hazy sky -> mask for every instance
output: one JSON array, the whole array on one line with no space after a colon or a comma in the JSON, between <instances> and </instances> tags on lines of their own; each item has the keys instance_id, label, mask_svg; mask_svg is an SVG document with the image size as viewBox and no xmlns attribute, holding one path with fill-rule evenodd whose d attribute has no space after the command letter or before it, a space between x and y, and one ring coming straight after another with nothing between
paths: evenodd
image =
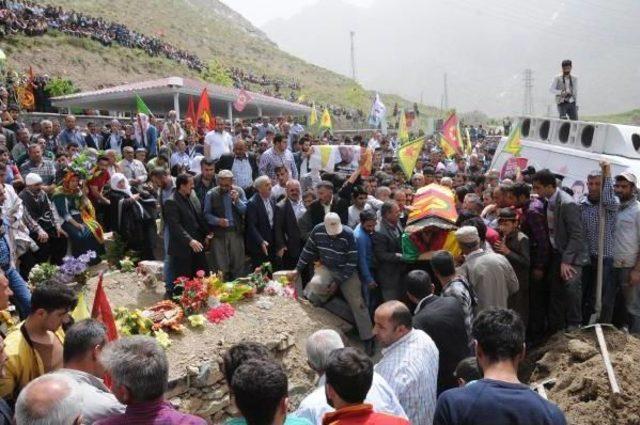
<instances>
[{"instance_id":1,"label":"hazy sky","mask_svg":"<svg viewBox=\"0 0 640 425\"><path fill-rule=\"evenodd\" d=\"M241 14L252 23L256 26L259 27L271 20L279 18L289 18L302 10L306 7L320 2L322 0L277 0L273 1L259 0L222 0L222 2ZM354 5L368 7L374 0L346 0L346 2Z\"/></svg>"},{"instance_id":2,"label":"hazy sky","mask_svg":"<svg viewBox=\"0 0 640 425\"><path fill-rule=\"evenodd\" d=\"M443 74L447 74L448 105L461 111L480 110L494 116L521 114L524 109L524 69L531 69L533 77L532 92L534 115L555 114L555 102L549 91L550 79L560 71L561 59L574 59L574 74L579 77L579 105L581 115L592 115L626 111L640 106L640 0L402 0L222 0L266 33L280 48L305 60L347 76L351 76L349 31L355 31L357 80L367 89L398 94L410 100L422 100L428 105L441 106L444 102Z\"/></svg>"}]
</instances>

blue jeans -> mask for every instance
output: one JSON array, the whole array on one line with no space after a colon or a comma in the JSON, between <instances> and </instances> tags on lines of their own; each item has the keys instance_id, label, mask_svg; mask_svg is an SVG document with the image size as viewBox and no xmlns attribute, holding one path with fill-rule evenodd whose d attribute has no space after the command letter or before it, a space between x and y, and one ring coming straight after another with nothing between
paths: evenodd
<instances>
[{"instance_id":1,"label":"blue jeans","mask_svg":"<svg viewBox=\"0 0 640 425\"><path fill-rule=\"evenodd\" d=\"M9 286L13 293L16 306L21 320L23 320L29 315L31 308L31 294L27 284L15 268L12 267L4 272L9 282Z\"/></svg>"},{"instance_id":2,"label":"blue jeans","mask_svg":"<svg viewBox=\"0 0 640 425\"><path fill-rule=\"evenodd\" d=\"M163 233L164 262L163 269L164 276L165 282L165 287L167 292L172 292L174 287L174 281L175 279L171 265L171 259L168 253L169 232L168 227L165 222Z\"/></svg>"}]
</instances>

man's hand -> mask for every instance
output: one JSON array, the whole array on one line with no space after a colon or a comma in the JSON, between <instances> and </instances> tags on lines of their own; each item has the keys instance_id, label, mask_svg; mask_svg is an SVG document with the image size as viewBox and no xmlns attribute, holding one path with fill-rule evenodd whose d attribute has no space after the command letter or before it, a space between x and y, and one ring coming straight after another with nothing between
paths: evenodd
<instances>
[{"instance_id":1,"label":"man's hand","mask_svg":"<svg viewBox=\"0 0 640 425\"><path fill-rule=\"evenodd\" d=\"M494 251L495 251L503 255L508 255L511 251L506 245L504 241L500 240L499 240L493 245Z\"/></svg>"},{"instance_id":2,"label":"man's hand","mask_svg":"<svg viewBox=\"0 0 640 425\"><path fill-rule=\"evenodd\" d=\"M542 280L544 276L544 272L543 270L538 268L534 268L532 271L532 275L533 279L538 281Z\"/></svg>"},{"instance_id":3,"label":"man's hand","mask_svg":"<svg viewBox=\"0 0 640 425\"><path fill-rule=\"evenodd\" d=\"M601 168L603 177L609 177L610 175L611 165L609 161L605 160L601 160L599 163L600 167Z\"/></svg>"},{"instance_id":4,"label":"man's hand","mask_svg":"<svg viewBox=\"0 0 640 425\"><path fill-rule=\"evenodd\" d=\"M235 204L238 200L239 198L239 194L237 190L233 189L229 192L229 193L231 201Z\"/></svg>"},{"instance_id":5,"label":"man's hand","mask_svg":"<svg viewBox=\"0 0 640 425\"><path fill-rule=\"evenodd\" d=\"M192 239L189 243L189 245L191 248L195 253L199 253L202 252L204 247L203 246L200 242L194 239Z\"/></svg>"},{"instance_id":6,"label":"man's hand","mask_svg":"<svg viewBox=\"0 0 640 425\"><path fill-rule=\"evenodd\" d=\"M577 272L575 268L571 265L566 263L561 263L560 267L560 271L562 279L566 281L570 280L577 275Z\"/></svg>"},{"instance_id":7,"label":"man's hand","mask_svg":"<svg viewBox=\"0 0 640 425\"><path fill-rule=\"evenodd\" d=\"M132 199L134 199L136 201L140 199L140 194L138 193L133 195L132 194Z\"/></svg>"},{"instance_id":8,"label":"man's hand","mask_svg":"<svg viewBox=\"0 0 640 425\"><path fill-rule=\"evenodd\" d=\"M49 238L47 233L43 231L39 231L41 232L38 232L38 236L37 238L39 243L45 243L47 242Z\"/></svg>"},{"instance_id":9,"label":"man's hand","mask_svg":"<svg viewBox=\"0 0 640 425\"><path fill-rule=\"evenodd\" d=\"M489 214L493 212L497 209L497 204L491 204L487 206L486 206L481 213L480 217L484 218Z\"/></svg>"},{"instance_id":10,"label":"man's hand","mask_svg":"<svg viewBox=\"0 0 640 425\"><path fill-rule=\"evenodd\" d=\"M640 285L640 270L633 269L630 271L629 280L629 285L634 286Z\"/></svg>"},{"instance_id":11,"label":"man's hand","mask_svg":"<svg viewBox=\"0 0 640 425\"><path fill-rule=\"evenodd\" d=\"M277 251L276 254L279 258L282 258L284 254L287 249L286 247L283 247Z\"/></svg>"},{"instance_id":12,"label":"man's hand","mask_svg":"<svg viewBox=\"0 0 640 425\"><path fill-rule=\"evenodd\" d=\"M269 243L267 241L263 241L261 244L261 249L265 256L268 256L268 251Z\"/></svg>"},{"instance_id":13,"label":"man's hand","mask_svg":"<svg viewBox=\"0 0 640 425\"><path fill-rule=\"evenodd\" d=\"M223 228L225 228L229 227L229 221L227 219L221 218L223 219L219 219L218 225Z\"/></svg>"},{"instance_id":14,"label":"man's hand","mask_svg":"<svg viewBox=\"0 0 640 425\"><path fill-rule=\"evenodd\" d=\"M59 237L63 237L68 238L68 234L60 227L57 227L57 236Z\"/></svg>"}]
</instances>

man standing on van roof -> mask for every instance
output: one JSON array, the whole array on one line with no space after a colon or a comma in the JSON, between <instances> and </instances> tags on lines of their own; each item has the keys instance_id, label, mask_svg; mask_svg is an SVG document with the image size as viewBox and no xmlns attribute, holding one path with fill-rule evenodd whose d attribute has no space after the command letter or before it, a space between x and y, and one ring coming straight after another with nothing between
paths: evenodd
<instances>
[{"instance_id":1,"label":"man standing on van roof","mask_svg":"<svg viewBox=\"0 0 640 425\"><path fill-rule=\"evenodd\" d=\"M562 74L555 77L554 78L550 87L550 92L554 94L560 118L563 119L567 118L571 120L578 120L577 93L577 77L572 75L571 74L572 64L571 60L562 60Z\"/></svg>"}]
</instances>

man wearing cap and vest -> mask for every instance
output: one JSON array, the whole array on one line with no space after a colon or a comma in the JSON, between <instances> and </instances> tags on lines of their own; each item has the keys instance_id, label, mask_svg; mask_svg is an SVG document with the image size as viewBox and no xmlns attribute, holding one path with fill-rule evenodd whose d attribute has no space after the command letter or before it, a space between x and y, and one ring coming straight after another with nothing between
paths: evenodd
<instances>
[{"instance_id":1,"label":"man wearing cap and vest","mask_svg":"<svg viewBox=\"0 0 640 425\"><path fill-rule=\"evenodd\" d=\"M331 212L325 215L324 222L316 225L310 233L296 266L296 273L301 273L307 265L319 262L315 267L313 276L305 289L305 295L313 304L322 304L328 301L339 289L350 307L354 317L361 339L367 343L365 347L369 353L372 349L372 325L370 316L361 293L361 285L357 271L357 249L353 231L348 227L342 225L340 217L337 213Z\"/></svg>"},{"instance_id":2,"label":"man wearing cap and vest","mask_svg":"<svg viewBox=\"0 0 640 425\"><path fill-rule=\"evenodd\" d=\"M631 333L640 334L640 203L637 199L637 178L632 172L623 172L615 177L614 190L620 202L614 236L613 251L615 286L621 290L625 300L627 318L626 323Z\"/></svg>"},{"instance_id":3,"label":"man wearing cap and vest","mask_svg":"<svg viewBox=\"0 0 640 425\"><path fill-rule=\"evenodd\" d=\"M243 189L233 184L234 173L229 170L220 170L217 175L217 186L209 190L205 197L204 210L205 219L216 236L212 241L212 252L217 268L224 273L225 279L232 280L245 275L245 245L244 240L245 216L247 205L247 200Z\"/></svg>"}]
</instances>

